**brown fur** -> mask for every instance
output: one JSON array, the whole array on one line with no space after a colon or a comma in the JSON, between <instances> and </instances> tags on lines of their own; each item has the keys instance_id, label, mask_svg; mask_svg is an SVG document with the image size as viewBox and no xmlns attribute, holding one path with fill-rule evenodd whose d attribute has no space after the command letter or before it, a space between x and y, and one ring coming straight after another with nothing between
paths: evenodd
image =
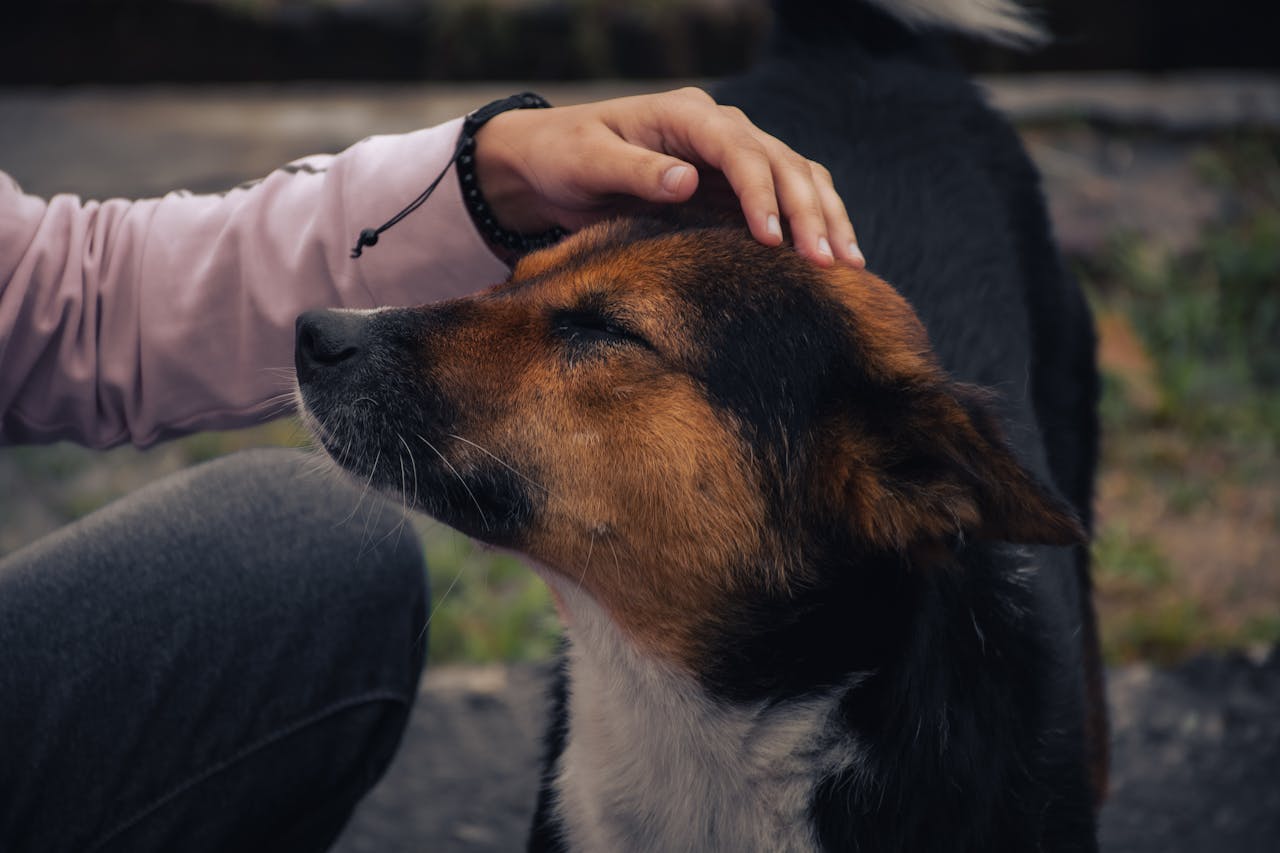
<instances>
[{"instance_id":1,"label":"brown fur","mask_svg":"<svg viewBox=\"0 0 1280 853\"><path fill-rule=\"evenodd\" d=\"M454 410L448 433L422 438L458 480L495 462L515 473L539 498L538 510L521 528L517 547L551 571L587 590L641 650L693 673L699 668L707 624L755 591L784 597L807 582L792 525L814 515L848 527L868 550L897 552L917 568L952 562L952 541L973 538L1060 545L1083 542L1084 532L1066 507L1021 466L1009 448L985 392L952 381L932 353L925 329L905 299L873 274L842 265L823 271L786 249L766 250L740 231L722 228L650 229L621 222L594 227L519 262L509 281L474 297L411 310L422 382ZM708 346L696 319L701 290L728 286L745 309L769 311L768 289L810 290L819 296L823 320L833 324L862 380L892 398L893 421L873 428L857 418L826 414L807 435L781 438L807 442L803 449L756 447L729 409L714 404L695 375ZM610 315L643 339L643 344L603 343L573 355L555 319L593 300L605 302ZM1092 739L1096 740L1101 703L1096 658L1086 649ZM771 508L768 484L783 482L791 491L782 518ZM1105 745L1091 744L1097 786L1105 786ZM733 304L712 300L716 311L734 311ZM807 461L792 471L793 456Z\"/></svg>"},{"instance_id":2,"label":"brown fur","mask_svg":"<svg viewBox=\"0 0 1280 853\"><path fill-rule=\"evenodd\" d=\"M589 294L607 292L618 312L668 356L689 356L700 344L681 321L682 309L667 285L674 271L725 252L717 232L690 231L634 243L614 243L617 228L605 225L521 260L508 282L471 301L478 313L423 356L439 386L469 414L466 440L450 448L455 467L464 468L490 448L540 474L548 508L523 546L537 561L583 585L637 642L675 663L691 664L699 651L693 627L743 583L784 588L794 580L785 573L765 578L739 578L737 565L784 566L777 535L766 523L758 457L724 413L714 409L687 375L667 369L654 352L622 349L582 369L565 372L545 327L545 317ZM850 521L869 544L906 551L932 548L946 536L971 534L1015 540L1060 543L1079 539L1080 529L1025 473L1004 447L993 421L978 423L956 395L973 395L950 383L930 352L926 332L907 303L892 288L866 271L841 266L819 275L823 286L845 307L869 377L913 388L920 401L900 431L970 474L923 483L897 484L886 475L890 455L904 452L845 426L829 432L827 476L815 484L827 505L845 506ZM809 277L816 269L795 258L789 268ZM749 267L735 261L732 268L750 276ZM753 286L776 287L782 283L761 280Z\"/></svg>"},{"instance_id":3,"label":"brown fur","mask_svg":"<svg viewBox=\"0 0 1280 853\"><path fill-rule=\"evenodd\" d=\"M660 321L679 315L645 253L633 249L593 255L584 251L590 235L523 259L508 282L476 300L477 320L450 334L448 345L423 354L437 383L469 413L466 440L449 448L456 468L484 458L483 448L499 448L503 458L520 460L520 467L542 472L538 487L547 496L546 511L522 547L540 563L582 584L637 642L669 660L689 664L696 651L692 622L713 611L739 580L723 571L764 548L764 510L754 464L733 429L685 375L664 370L650 352L618 352L586 369L565 374L542 323L548 312L573 305L582 295L616 287L620 306L637 327L670 352L693 346L680 329Z\"/></svg>"}]
</instances>

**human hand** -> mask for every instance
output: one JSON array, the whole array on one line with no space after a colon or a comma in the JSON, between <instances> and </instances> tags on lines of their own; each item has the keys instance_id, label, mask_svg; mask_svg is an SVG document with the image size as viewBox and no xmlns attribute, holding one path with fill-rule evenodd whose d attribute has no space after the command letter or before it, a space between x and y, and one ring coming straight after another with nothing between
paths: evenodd
<instances>
[{"instance_id":1,"label":"human hand","mask_svg":"<svg viewBox=\"0 0 1280 853\"><path fill-rule=\"evenodd\" d=\"M538 233L556 225L572 229L647 205L685 202L697 195L704 201L737 200L754 237L767 246L783 242L782 222L789 226L794 244L803 255L825 267L838 258L863 267L865 263L852 225L827 170L754 126L738 108L721 106L699 88L687 88L667 93L627 97L568 107L507 111L493 118L476 133L476 176L487 203L503 227L523 233Z\"/></svg>"}]
</instances>

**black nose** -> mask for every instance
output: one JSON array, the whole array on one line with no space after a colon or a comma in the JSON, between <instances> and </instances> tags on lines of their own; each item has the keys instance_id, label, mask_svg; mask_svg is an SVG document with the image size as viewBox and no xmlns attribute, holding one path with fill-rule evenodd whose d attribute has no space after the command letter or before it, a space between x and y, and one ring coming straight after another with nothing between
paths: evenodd
<instances>
[{"instance_id":1,"label":"black nose","mask_svg":"<svg viewBox=\"0 0 1280 853\"><path fill-rule=\"evenodd\" d=\"M338 367L349 367L358 360L362 353L368 319L367 315L348 311L315 310L304 313L297 318L295 326L296 332L295 363L299 381L306 381L324 369Z\"/></svg>"}]
</instances>

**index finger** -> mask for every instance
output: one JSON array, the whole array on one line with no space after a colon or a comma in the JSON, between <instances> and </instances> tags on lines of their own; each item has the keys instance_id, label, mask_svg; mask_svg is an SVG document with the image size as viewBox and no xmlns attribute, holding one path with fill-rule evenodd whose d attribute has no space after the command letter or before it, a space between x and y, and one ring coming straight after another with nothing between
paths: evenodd
<instances>
[{"instance_id":1,"label":"index finger","mask_svg":"<svg viewBox=\"0 0 1280 853\"><path fill-rule=\"evenodd\" d=\"M791 226L799 250L821 264L830 263L830 248L824 254L821 249L834 244L836 257L859 263L853 227L826 170L808 168L809 162L793 151L789 146L755 126L739 108L718 105L699 89L687 98L683 90L654 103L650 127L637 130L658 131L659 139L650 140L672 153L719 171L734 191L753 236L763 244L773 246L782 242L781 217Z\"/></svg>"}]
</instances>

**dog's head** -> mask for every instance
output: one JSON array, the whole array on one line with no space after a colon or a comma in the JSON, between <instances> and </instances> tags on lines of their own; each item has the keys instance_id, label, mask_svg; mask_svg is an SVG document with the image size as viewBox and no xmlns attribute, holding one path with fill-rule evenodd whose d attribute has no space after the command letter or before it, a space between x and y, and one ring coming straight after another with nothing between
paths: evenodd
<instances>
[{"instance_id":1,"label":"dog's head","mask_svg":"<svg viewBox=\"0 0 1280 853\"><path fill-rule=\"evenodd\" d=\"M353 475L405 495L417 508L476 538L520 551L592 596L635 643L676 664L692 665L715 622L738 609L822 587L813 549L841 547L917 563L946 552L961 538L1063 544L1079 540L1081 531L1069 512L1016 461L980 392L952 382L935 360L920 322L902 296L871 274L845 266L823 270L786 249L768 249L729 226L681 228L645 219L596 226L520 261L507 282L472 297L417 308L307 314L298 322L297 369L306 415L326 450Z\"/></svg>"}]
</instances>

